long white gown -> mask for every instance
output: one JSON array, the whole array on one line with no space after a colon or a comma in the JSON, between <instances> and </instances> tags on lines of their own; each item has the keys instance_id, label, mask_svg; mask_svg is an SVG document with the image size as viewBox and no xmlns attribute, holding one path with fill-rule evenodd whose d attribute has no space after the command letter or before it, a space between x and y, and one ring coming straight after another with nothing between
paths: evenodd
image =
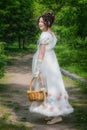
<instances>
[{"instance_id":1,"label":"long white gown","mask_svg":"<svg viewBox=\"0 0 87 130\"><path fill-rule=\"evenodd\" d=\"M41 114L45 116L54 116L65 115L73 112L74 110L70 104L69 104L67 91L65 89L60 70L57 58L54 51L55 44L56 46L57 39L54 33L52 36L49 32L42 32L40 36L39 42L38 44L38 48L36 52L33 57L32 66L32 74L34 73L37 61L40 48L40 44L46 44L46 50L44 58L41 65L41 71L44 81L44 85L47 91L48 91L48 95L45 101L40 103L35 101L33 102L31 102L29 109L30 112L37 113ZM35 89L35 90L40 88L41 87L37 81L37 79L34 83L36 88L32 88Z\"/></svg>"}]
</instances>

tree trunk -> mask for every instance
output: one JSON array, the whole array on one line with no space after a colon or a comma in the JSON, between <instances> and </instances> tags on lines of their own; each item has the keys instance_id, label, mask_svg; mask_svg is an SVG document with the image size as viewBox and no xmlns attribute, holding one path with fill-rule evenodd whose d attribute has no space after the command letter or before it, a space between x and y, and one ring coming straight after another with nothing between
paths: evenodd
<instances>
[{"instance_id":1,"label":"tree trunk","mask_svg":"<svg viewBox=\"0 0 87 130\"><path fill-rule=\"evenodd\" d=\"M21 48L21 39L19 35L18 40L18 44L20 50Z\"/></svg>"},{"instance_id":2,"label":"tree trunk","mask_svg":"<svg viewBox=\"0 0 87 130\"><path fill-rule=\"evenodd\" d=\"M23 40L23 49L25 49L25 37Z\"/></svg>"}]
</instances>

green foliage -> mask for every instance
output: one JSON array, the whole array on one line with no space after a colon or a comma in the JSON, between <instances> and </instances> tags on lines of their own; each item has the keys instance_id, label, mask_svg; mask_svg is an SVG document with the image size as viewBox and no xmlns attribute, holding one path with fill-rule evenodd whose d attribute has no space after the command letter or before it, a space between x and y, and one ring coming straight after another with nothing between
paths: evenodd
<instances>
[{"instance_id":1,"label":"green foliage","mask_svg":"<svg viewBox=\"0 0 87 130\"><path fill-rule=\"evenodd\" d=\"M79 105L77 102L73 103L73 105L75 109L75 114L74 112L75 119L75 123L74 121L76 129L79 130L86 130L87 128L87 122L86 124L87 118L87 110L86 112L87 102L85 101L80 101ZM84 95L83 94L83 96L84 96ZM82 97L81 96L81 98L82 98Z\"/></svg>"},{"instance_id":2,"label":"green foliage","mask_svg":"<svg viewBox=\"0 0 87 130\"><path fill-rule=\"evenodd\" d=\"M69 46L69 45L65 43L63 44L58 44L55 49L55 51L57 55L59 62L60 66L69 71L73 73L77 73L76 74L87 79L87 72L86 74L87 70L87 62L86 58L87 60L86 56L87 58L87 53L85 48L78 49L74 49L74 48Z\"/></svg>"},{"instance_id":3,"label":"green foliage","mask_svg":"<svg viewBox=\"0 0 87 130\"><path fill-rule=\"evenodd\" d=\"M29 49L28 45L36 42L37 34L38 30L39 31L37 28L37 20L39 16L46 12L53 12L55 15L55 22L53 28L52 28L55 32L58 39L58 43L62 46L66 48L65 49L61 47L63 49L62 51L62 55L61 52L60 52L58 57L61 65L66 68L66 65L69 70L70 70L77 73L83 72L82 76L87 69L86 67L87 61L86 62L87 52L86 54L87 45L87 0L65 0L67 1L61 0L56 0L52 1L48 0L37 0L33 1L23 0L22 1L18 0L13 1L11 0L8 1L2 0L0 2L0 18L1 16L0 23L0 39L1 41L5 41L8 43L6 48L8 52L9 53L13 51L15 53L16 50L19 54L20 51L24 52L22 50L17 49L17 46L26 50L26 46L28 48L30 53L34 53L33 52L34 49ZM1 66L5 65L4 64L4 60L0 61ZM15 47L14 49L15 44L12 49L13 42L14 44L17 43L16 49ZM7 46L11 45L11 47ZM2 59L4 59L2 55ZM2 68L1 72L3 69L3 67Z\"/></svg>"},{"instance_id":4,"label":"green foliage","mask_svg":"<svg viewBox=\"0 0 87 130\"><path fill-rule=\"evenodd\" d=\"M30 126L26 126L22 123L14 123L14 124L10 122L8 123L5 119L1 118L0 119L0 130L32 130L32 127Z\"/></svg>"},{"instance_id":5,"label":"green foliage","mask_svg":"<svg viewBox=\"0 0 87 130\"><path fill-rule=\"evenodd\" d=\"M57 19L59 25L62 25L68 27L73 25L76 24L77 16L77 8L76 7L68 6L63 6L60 10L56 15L56 19Z\"/></svg>"},{"instance_id":6,"label":"green foliage","mask_svg":"<svg viewBox=\"0 0 87 130\"><path fill-rule=\"evenodd\" d=\"M84 39L84 38L78 37L75 39L74 46L76 49L79 49L81 50L84 49L85 52L86 52L86 49L87 49L87 39L86 38ZM83 53L84 53L84 52ZM86 54L86 53L85 53Z\"/></svg>"},{"instance_id":7,"label":"green foliage","mask_svg":"<svg viewBox=\"0 0 87 130\"><path fill-rule=\"evenodd\" d=\"M4 68L6 64L6 56L4 54L4 47L3 43L0 43L0 78L3 76L4 72Z\"/></svg>"},{"instance_id":8,"label":"green foliage","mask_svg":"<svg viewBox=\"0 0 87 130\"><path fill-rule=\"evenodd\" d=\"M79 88L80 86L80 92L84 94L85 96L87 93L87 82L85 82L77 81L76 84Z\"/></svg>"},{"instance_id":9,"label":"green foliage","mask_svg":"<svg viewBox=\"0 0 87 130\"><path fill-rule=\"evenodd\" d=\"M19 45L19 48L23 47L24 48L26 43L28 43L31 41L29 40L34 40L36 35L36 30L37 32L36 25L35 26L34 22L32 22L33 18L33 14L32 9L33 11L32 7L33 1L21 0L23 1L18 0L12 1L13 0L5 1L1 0L0 3L0 18L1 16L0 23L0 38L1 40L11 44L16 41L18 41Z\"/></svg>"},{"instance_id":10,"label":"green foliage","mask_svg":"<svg viewBox=\"0 0 87 130\"><path fill-rule=\"evenodd\" d=\"M49 8L49 11L54 12L56 18L56 22L55 22L57 27L58 27L57 31L58 31L57 35L60 35L61 43L64 43L66 39L66 44L68 41L73 48L73 44L77 38L78 37L82 38L83 41L83 38L87 37L87 21L86 23L87 19L87 0L69 0L71 1L67 0L66 1L62 0L58 0L60 1L55 0L51 2L49 0L47 1L42 2L42 1L43 0L38 0L38 1L43 3L46 8L47 12Z\"/></svg>"},{"instance_id":11,"label":"green foliage","mask_svg":"<svg viewBox=\"0 0 87 130\"><path fill-rule=\"evenodd\" d=\"M5 52L8 57L8 63L11 63L11 59L16 56L24 56L30 54L35 53L36 49L37 49L37 45L33 44L29 44L27 47L27 48L22 49L24 48L19 49L17 46L17 43L13 44L15 45L11 45L5 48Z\"/></svg>"},{"instance_id":12,"label":"green foliage","mask_svg":"<svg viewBox=\"0 0 87 130\"><path fill-rule=\"evenodd\" d=\"M77 30L77 26L75 25L69 27L68 28L64 26L57 26L56 29L57 35L59 36L58 39L59 43L63 43L70 44L70 46L73 46L73 43L76 37Z\"/></svg>"},{"instance_id":13,"label":"green foliage","mask_svg":"<svg viewBox=\"0 0 87 130\"><path fill-rule=\"evenodd\" d=\"M10 113L4 113L2 118L7 120L8 118L9 120Z\"/></svg>"}]
</instances>

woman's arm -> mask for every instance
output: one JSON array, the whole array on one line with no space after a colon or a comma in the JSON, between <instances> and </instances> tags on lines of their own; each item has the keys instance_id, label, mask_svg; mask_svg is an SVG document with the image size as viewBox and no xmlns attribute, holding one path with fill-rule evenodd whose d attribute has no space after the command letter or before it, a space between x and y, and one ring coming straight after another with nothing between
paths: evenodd
<instances>
[{"instance_id":1,"label":"woman's arm","mask_svg":"<svg viewBox=\"0 0 87 130\"><path fill-rule=\"evenodd\" d=\"M38 60L41 61L40 65L40 67L43 60L45 54L46 46L47 45L41 44L40 47L39 55L38 56ZM39 71L38 77L42 79L42 75ZM43 84L43 83L42 82L42 84Z\"/></svg>"},{"instance_id":2,"label":"woman's arm","mask_svg":"<svg viewBox=\"0 0 87 130\"><path fill-rule=\"evenodd\" d=\"M40 48L38 59L43 60L45 54L46 46L47 45L42 44L41 43Z\"/></svg>"},{"instance_id":3,"label":"woman's arm","mask_svg":"<svg viewBox=\"0 0 87 130\"><path fill-rule=\"evenodd\" d=\"M42 62L45 54L46 46L47 45L41 44L40 43L40 48L38 58L37 63L34 70L33 76L36 77L40 76L40 71Z\"/></svg>"}]
</instances>

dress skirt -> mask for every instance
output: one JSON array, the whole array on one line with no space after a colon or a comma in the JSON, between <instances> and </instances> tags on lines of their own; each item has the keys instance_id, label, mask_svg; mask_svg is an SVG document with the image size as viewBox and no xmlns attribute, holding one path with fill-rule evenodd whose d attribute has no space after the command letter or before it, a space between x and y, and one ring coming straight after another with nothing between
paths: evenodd
<instances>
[{"instance_id":1,"label":"dress skirt","mask_svg":"<svg viewBox=\"0 0 87 130\"><path fill-rule=\"evenodd\" d=\"M45 55L43 61L41 65L41 71L40 69L44 82L44 86L48 93L47 97L46 97L45 101L41 102L37 102L35 101L30 103L30 107L29 108L30 112L42 114L42 115L47 116L49 117L54 116L66 115L73 112L73 109L71 105L70 105L68 100L69 98L67 91L66 92L62 77L60 69L57 58L53 49L49 50L48 49L45 53ZM32 66L32 73L34 70L34 68L37 62L39 51L38 49L37 51L33 57ZM39 89L41 88L40 84L39 84L36 79L36 81L34 83L35 88L32 89L36 89L34 90Z\"/></svg>"}]
</instances>

